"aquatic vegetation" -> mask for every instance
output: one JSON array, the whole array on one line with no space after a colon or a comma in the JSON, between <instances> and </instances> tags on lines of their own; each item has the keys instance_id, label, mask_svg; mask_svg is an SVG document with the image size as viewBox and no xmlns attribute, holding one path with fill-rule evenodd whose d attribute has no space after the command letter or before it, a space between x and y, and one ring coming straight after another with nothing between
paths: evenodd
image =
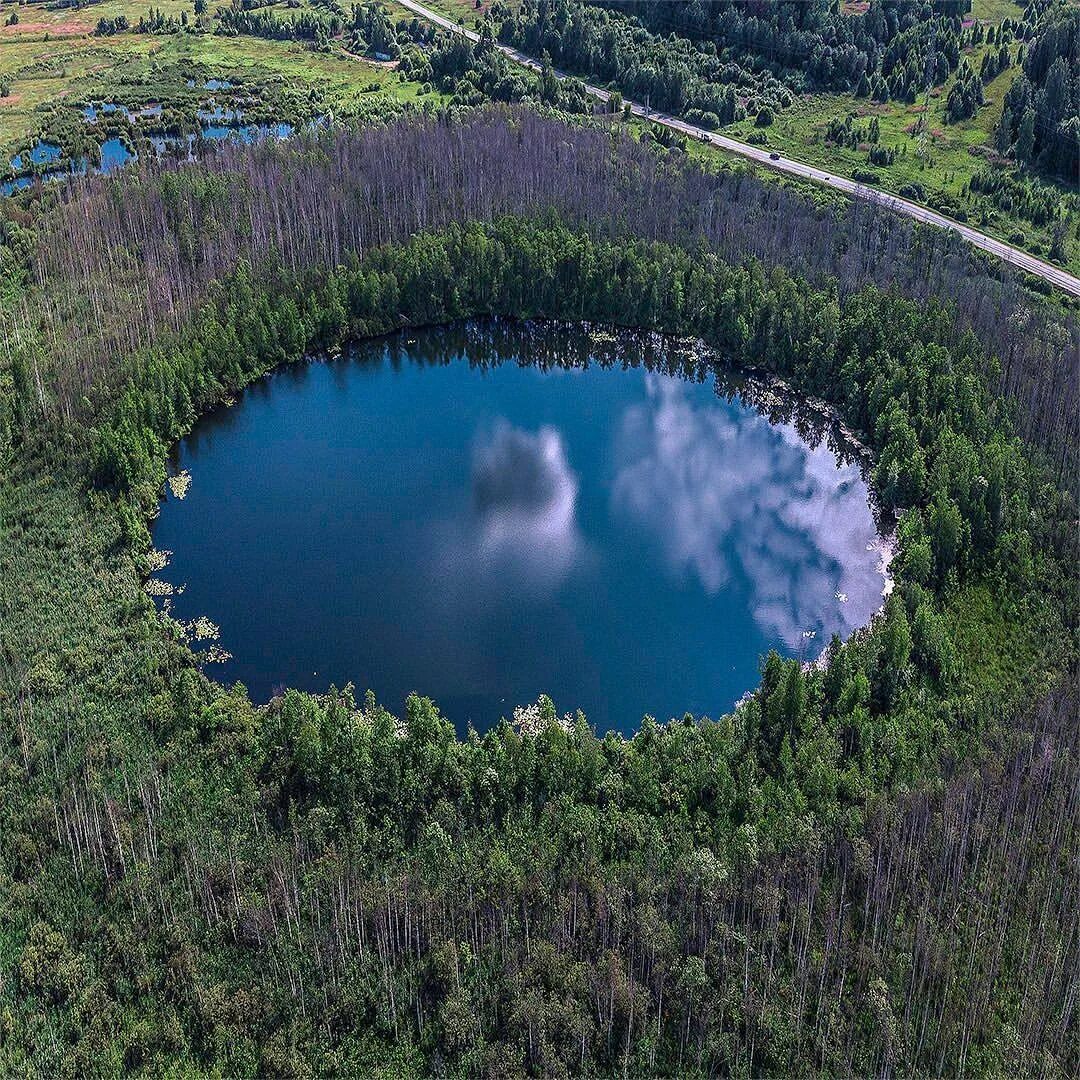
<instances>
[{"instance_id":1,"label":"aquatic vegetation","mask_svg":"<svg viewBox=\"0 0 1080 1080\"><path fill-rule=\"evenodd\" d=\"M192 480L190 473L186 470L181 471L169 477L167 481L171 494L178 499L184 499L189 491Z\"/></svg>"},{"instance_id":2,"label":"aquatic vegetation","mask_svg":"<svg viewBox=\"0 0 1080 1080\"><path fill-rule=\"evenodd\" d=\"M200 616L190 624L190 631L191 635L195 641L217 640L220 636L220 628L204 616Z\"/></svg>"},{"instance_id":3,"label":"aquatic vegetation","mask_svg":"<svg viewBox=\"0 0 1080 1080\"><path fill-rule=\"evenodd\" d=\"M166 568L169 564L173 552L166 550L151 549L147 556L147 569L150 574L156 573Z\"/></svg>"}]
</instances>

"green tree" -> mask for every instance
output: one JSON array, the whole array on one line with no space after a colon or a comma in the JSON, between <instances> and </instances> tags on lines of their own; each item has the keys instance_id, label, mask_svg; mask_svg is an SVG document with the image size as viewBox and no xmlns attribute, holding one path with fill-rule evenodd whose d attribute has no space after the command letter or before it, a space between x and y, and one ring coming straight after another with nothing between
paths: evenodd
<instances>
[{"instance_id":1,"label":"green tree","mask_svg":"<svg viewBox=\"0 0 1080 1080\"><path fill-rule=\"evenodd\" d=\"M957 505L947 494L939 490L935 495L931 505L929 535L934 558L935 568L939 582L943 582L948 574L960 564L963 555L966 538L965 523Z\"/></svg>"},{"instance_id":2,"label":"green tree","mask_svg":"<svg viewBox=\"0 0 1080 1080\"><path fill-rule=\"evenodd\" d=\"M1035 141L1035 109L1030 106L1023 112L1015 145L1015 152L1017 159L1026 164L1031 162L1034 153Z\"/></svg>"},{"instance_id":3,"label":"green tree","mask_svg":"<svg viewBox=\"0 0 1080 1080\"><path fill-rule=\"evenodd\" d=\"M879 646L876 687L879 707L884 711L894 705L906 680L912 645L912 638L905 606L898 592L894 591L886 602L884 614L884 627L878 638Z\"/></svg>"}]
</instances>

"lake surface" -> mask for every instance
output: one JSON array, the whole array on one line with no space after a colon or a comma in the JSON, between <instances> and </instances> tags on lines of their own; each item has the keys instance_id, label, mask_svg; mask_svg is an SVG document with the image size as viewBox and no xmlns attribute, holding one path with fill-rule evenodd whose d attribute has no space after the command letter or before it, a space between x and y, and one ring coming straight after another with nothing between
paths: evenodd
<instances>
[{"instance_id":1,"label":"lake surface","mask_svg":"<svg viewBox=\"0 0 1080 1080\"><path fill-rule=\"evenodd\" d=\"M288 686L317 691L351 682L396 713L412 689L432 697L462 731L470 722L481 730L547 692L561 712L581 708L599 730L635 731L642 716L721 715L758 682L758 660L770 647L808 660L817 655L834 631L846 637L880 606L886 581L875 521L858 465L840 460L815 422L771 394L764 397L776 424L754 407L762 396L744 384L687 378L708 370L701 358L664 342L541 325L482 324L413 333L362 346L345 359L300 365L255 384L235 404L205 417L175 451L171 469L191 474L185 498L167 495L154 528L155 547L173 552L171 564L156 576L184 589L169 599L175 618L213 620L232 659L207 668L217 679L244 682L258 702Z\"/></svg>"}]
</instances>

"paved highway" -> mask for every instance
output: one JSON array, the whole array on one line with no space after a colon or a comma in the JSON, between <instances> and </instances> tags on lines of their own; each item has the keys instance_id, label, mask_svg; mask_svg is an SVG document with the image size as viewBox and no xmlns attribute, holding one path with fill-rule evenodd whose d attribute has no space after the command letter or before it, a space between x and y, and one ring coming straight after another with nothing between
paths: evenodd
<instances>
[{"instance_id":1,"label":"paved highway","mask_svg":"<svg viewBox=\"0 0 1080 1080\"><path fill-rule=\"evenodd\" d=\"M773 152L717 134L654 110L649 110L639 103L624 99L633 114L752 160L762 165L817 182L886 207L920 221L957 232L972 244L1080 298L1080 280L1065 270L918 204L855 181L785 157L773 157ZM395 0L399 5L447 30L463 34L472 41L478 40L478 34L412 0ZM511 59L535 71L541 70L540 62L511 47L499 44L498 48ZM585 83L587 91L599 100L609 101L611 92ZM555 71L558 78L566 78L565 73Z\"/></svg>"}]
</instances>

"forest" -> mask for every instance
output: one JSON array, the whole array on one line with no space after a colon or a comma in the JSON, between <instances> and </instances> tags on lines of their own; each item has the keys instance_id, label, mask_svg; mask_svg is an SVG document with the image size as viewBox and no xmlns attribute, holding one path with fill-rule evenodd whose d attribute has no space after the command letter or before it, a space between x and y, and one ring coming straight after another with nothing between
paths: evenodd
<instances>
[{"instance_id":1,"label":"forest","mask_svg":"<svg viewBox=\"0 0 1080 1080\"><path fill-rule=\"evenodd\" d=\"M756 177L743 168L694 162L677 150L594 125L570 130L559 120L523 108L509 125L483 109L453 122L415 117L380 128L308 135L289 145L223 146L188 173L148 161L146 171L163 170L159 184L134 181L120 188L83 180L67 189L68 211L40 215L38 256L18 271L39 287L2 311L13 363L42 391L35 408L41 417L74 417L88 390L101 386L120 358L153 342L163 328L176 331L213 282L244 262L256 268L273 251L290 267L340 264L347 256L458 220L554 211L563 222L695 248L704 244L732 263L752 257L816 282L831 278L842 295L872 284L922 302L948 295L956 310L955 327L973 331L992 355L992 384L1012 401L1017 429L1052 455L1058 476L1071 476L1079 439L1076 373L1060 360L1078 343L1075 318L1058 316L1005 268L982 259L949 233L923 230L858 200L836 207ZM7 252L28 251L33 238L17 212L6 228ZM567 183L553 188L544 178L558 173ZM251 227L235 228L238 213Z\"/></svg>"},{"instance_id":2,"label":"forest","mask_svg":"<svg viewBox=\"0 0 1080 1080\"><path fill-rule=\"evenodd\" d=\"M230 145L194 163L143 162L123 175L90 177L3 208L0 399L0 1070L57 1075L220 1071L231 1075L920 1074L1076 1073L1080 959L1076 662L1076 312L944 234L859 203L832 205L598 124L571 124L528 110L487 109L248 146ZM274 368L412 327L490 318L585 322L701 339L732 367L782 379L798 395L827 402L872 455L871 488L897 527L896 587L878 618L811 669L773 653L762 659L760 687L729 716L644 722L633 739L594 731L584 716L561 720L543 698L535 731L506 724L461 740L433 701L413 696L400 717L351 685L315 697L289 689L263 707L207 678L180 625L161 615L143 587L157 560L146 529L164 483L167 451L199 415Z\"/></svg>"},{"instance_id":3,"label":"forest","mask_svg":"<svg viewBox=\"0 0 1080 1080\"><path fill-rule=\"evenodd\" d=\"M609 115L632 126L622 95L705 128L914 201L1074 272L1080 264L1080 198L1072 181L1077 143L1075 92L1062 82L1075 53L1075 9L1063 0L975 0L971 2L751 2L550 0L522 3L439 1L440 11L480 37L475 43L387 0L294 0L174 1L148 7L133 0L114 0L91 19L89 7L33 4L37 19L3 23L11 46L0 59L0 141L12 157L0 160L3 189L140 156L173 153L188 137L249 138L254 125L292 126L386 119L401 112L526 102L567 115L590 116L601 107L579 80L603 84L612 92ZM877 140L833 140L830 131L851 116L856 130L880 122ZM508 42L532 54L539 66L535 72L499 51ZM1060 59L1048 94L1031 80L1046 77ZM694 155L722 153L703 141L688 147Z\"/></svg>"},{"instance_id":4,"label":"forest","mask_svg":"<svg viewBox=\"0 0 1080 1080\"><path fill-rule=\"evenodd\" d=\"M1022 75L1010 86L997 132L998 146L1005 152L1012 151L1019 161L1075 181L1080 165L1080 91L1075 61L1080 54L1080 10L1073 7L1058 21L1053 23L1034 41L1025 58Z\"/></svg>"},{"instance_id":5,"label":"forest","mask_svg":"<svg viewBox=\"0 0 1080 1080\"><path fill-rule=\"evenodd\" d=\"M927 84L938 85L959 65L961 44L967 38L960 19L968 4L955 2L925 4L909 0L889 5L871 4L864 13L847 17L825 0L767 5L686 0L650 2L612 0L599 6L584 0L526 0L516 18L507 11L498 36L534 55L549 54L555 63L605 83L616 83L632 96L662 110L680 113L688 109L729 123L734 115L736 93L750 94L763 107L789 106L792 94L814 89L849 91L880 100L912 100ZM613 18L605 8L625 17Z\"/></svg>"},{"instance_id":6,"label":"forest","mask_svg":"<svg viewBox=\"0 0 1080 1080\"><path fill-rule=\"evenodd\" d=\"M498 39L581 77L709 130L721 129L746 142L769 145L867 183L884 183L898 193L965 222L974 217L986 227L1007 216L1043 232L1038 242L1027 227L998 226L1004 239L1068 264L1077 228L1075 181L1080 132L1076 94L1076 7L1051 0L1031 0L1023 7L980 9L976 18L969 4L712 3L701 0L529 0L512 8L495 2L484 18ZM881 140L836 143L828 129L847 115L883 124ZM829 152L841 145L852 154Z\"/></svg>"}]
</instances>

